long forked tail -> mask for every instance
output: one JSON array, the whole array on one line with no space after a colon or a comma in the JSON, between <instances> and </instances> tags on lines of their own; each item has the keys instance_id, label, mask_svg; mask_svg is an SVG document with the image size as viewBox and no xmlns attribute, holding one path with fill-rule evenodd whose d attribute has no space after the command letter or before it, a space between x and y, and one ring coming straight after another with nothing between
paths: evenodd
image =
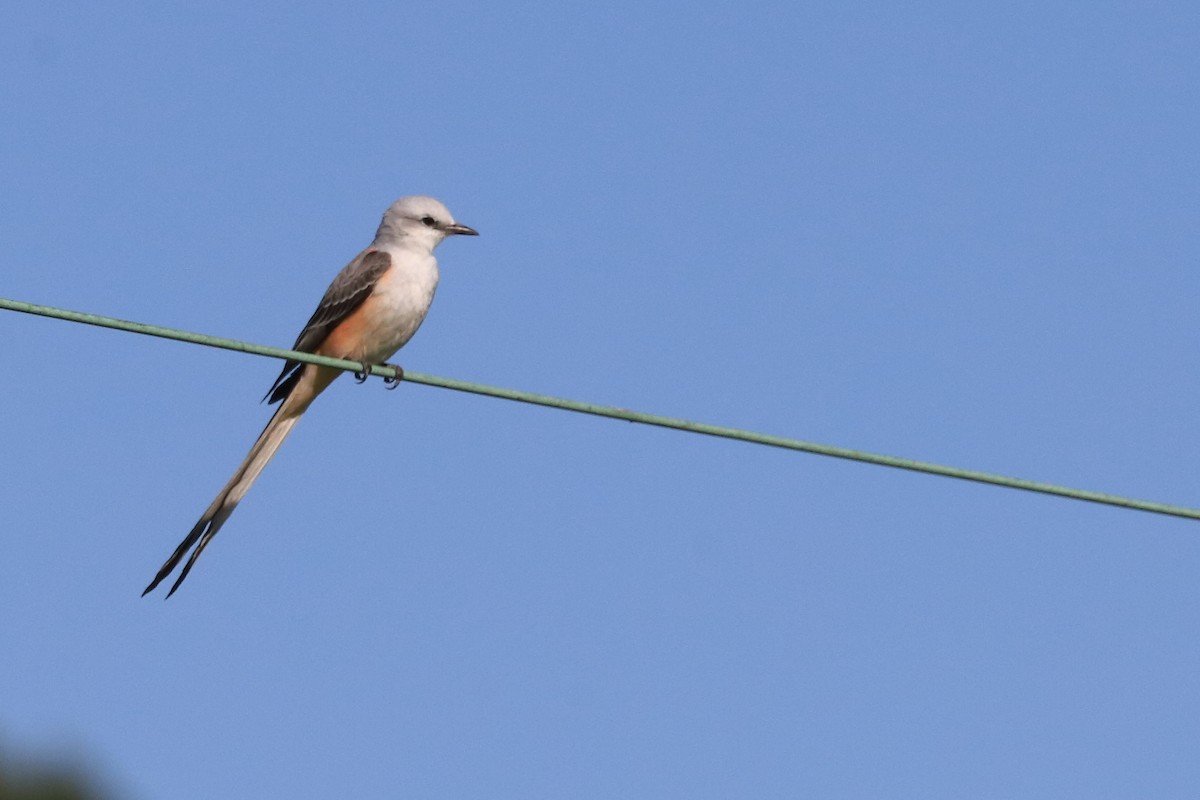
<instances>
[{"instance_id":1,"label":"long forked tail","mask_svg":"<svg viewBox=\"0 0 1200 800\"><path fill-rule=\"evenodd\" d=\"M200 554L220 529L299 420L305 407L297 408L285 401L270 420L236 471L193 528L162 566L152 581L143 592L143 596L153 590L173 571L189 550L196 546L167 595L168 599L177 590L187 576Z\"/></svg>"}]
</instances>

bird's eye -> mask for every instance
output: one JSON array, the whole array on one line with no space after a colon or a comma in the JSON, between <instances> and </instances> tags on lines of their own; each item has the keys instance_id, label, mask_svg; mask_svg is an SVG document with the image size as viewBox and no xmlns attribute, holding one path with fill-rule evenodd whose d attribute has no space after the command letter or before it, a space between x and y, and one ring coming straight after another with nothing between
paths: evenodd
<instances>
[{"instance_id":1,"label":"bird's eye","mask_svg":"<svg viewBox=\"0 0 1200 800\"><path fill-rule=\"evenodd\" d=\"M425 216L420 219L420 222L426 226L431 228L436 227L436 221L433 217L429 216Z\"/></svg>"}]
</instances>

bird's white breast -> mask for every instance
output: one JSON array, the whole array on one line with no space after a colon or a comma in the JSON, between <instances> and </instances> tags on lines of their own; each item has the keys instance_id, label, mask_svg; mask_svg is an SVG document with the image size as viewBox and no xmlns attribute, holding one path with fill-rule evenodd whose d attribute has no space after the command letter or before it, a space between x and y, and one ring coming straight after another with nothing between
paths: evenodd
<instances>
[{"instance_id":1,"label":"bird's white breast","mask_svg":"<svg viewBox=\"0 0 1200 800\"><path fill-rule=\"evenodd\" d=\"M392 259L392 266L381 276L368 301L371 306L368 323L369 329L364 339L378 348L364 355L365 360L375 363L385 362L414 335L424 319L433 299L439 279L437 261L431 253L417 253L407 249L386 248Z\"/></svg>"}]
</instances>

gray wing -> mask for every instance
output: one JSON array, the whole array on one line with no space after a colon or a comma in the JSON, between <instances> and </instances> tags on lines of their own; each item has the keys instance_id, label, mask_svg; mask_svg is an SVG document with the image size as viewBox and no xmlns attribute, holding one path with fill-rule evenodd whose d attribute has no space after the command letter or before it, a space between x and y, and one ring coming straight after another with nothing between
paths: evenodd
<instances>
[{"instance_id":1,"label":"gray wing","mask_svg":"<svg viewBox=\"0 0 1200 800\"><path fill-rule=\"evenodd\" d=\"M314 352L333 329L363 303L370 295L379 279L391 265L391 256L386 252L369 249L362 252L338 274L328 288L314 313L297 338L292 349L304 352ZM289 358L264 399L271 405L287 397L300 379L304 364Z\"/></svg>"}]
</instances>

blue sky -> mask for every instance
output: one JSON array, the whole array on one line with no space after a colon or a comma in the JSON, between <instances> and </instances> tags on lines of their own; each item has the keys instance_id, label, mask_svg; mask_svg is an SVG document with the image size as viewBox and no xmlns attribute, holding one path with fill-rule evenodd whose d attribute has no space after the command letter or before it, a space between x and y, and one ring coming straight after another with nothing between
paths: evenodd
<instances>
[{"instance_id":1,"label":"blue sky","mask_svg":"<svg viewBox=\"0 0 1200 800\"><path fill-rule=\"evenodd\" d=\"M434 194L483 236L441 247L442 285L426 324L397 360L409 369L1179 504L1200 506L1200 357L1196 346L1200 189L1200 13L1192 3L610 4L585 9L562 4L46 4L8 3L0 30L0 296L288 346L334 275L370 238L384 208L401 194ZM258 401L279 369L268 360L3 312L4 431L0 440L0 748L23 757L62 757L93 766L117 797L1183 797L1200 790L1200 528L1194 523L556 412L412 385L392 392L342 379L319 400L170 602L138 593L224 482L270 414Z\"/></svg>"}]
</instances>

